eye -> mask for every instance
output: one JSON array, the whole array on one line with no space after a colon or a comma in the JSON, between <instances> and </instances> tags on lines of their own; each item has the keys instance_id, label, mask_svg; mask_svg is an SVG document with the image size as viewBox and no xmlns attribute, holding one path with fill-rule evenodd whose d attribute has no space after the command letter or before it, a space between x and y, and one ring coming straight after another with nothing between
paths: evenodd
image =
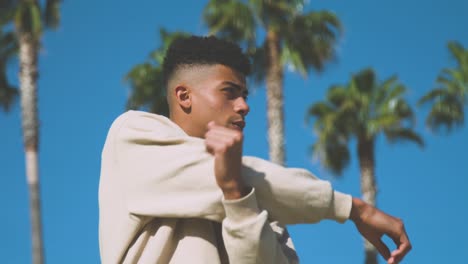
<instances>
[{"instance_id":1,"label":"eye","mask_svg":"<svg viewBox=\"0 0 468 264\"><path fill-rule=\"evenodd\" d=\"M232 87L226 87L221 90L227 95L228 99L234 99L239 96L237 93L237 89L236 89Z\"/></svg>"},{"instance_id":2,"label":"eye","mask_svg":"<svg viewBox=\"0 0 468 264\"><path fill-rule=\"evenodd\" d=\"M221 89L221 91L224 93L228 100L233 100L238 98L241 97L246 101L247 101L248 95L248 91L235 86L226 86Z\"/></svg>"},{"instance_id":3,"label":"eye","mask_svg":"<svg viewBox=\"0 0 468 264\"><path fill-rule=\"evenodd\" d=\"M235 91L236 90L232 87L227 87L223 88L223 90L229 93L234 93Z\"/></svg>"}]
</instances>

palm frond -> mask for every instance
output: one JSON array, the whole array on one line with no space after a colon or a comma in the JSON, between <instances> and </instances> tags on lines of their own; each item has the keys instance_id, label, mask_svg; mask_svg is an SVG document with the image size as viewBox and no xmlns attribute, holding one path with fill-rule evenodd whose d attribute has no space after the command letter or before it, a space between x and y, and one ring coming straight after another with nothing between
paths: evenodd
<instances>
[{"instance_id":1,"label":"palm frond","mask_svg":"<svg viewBox=\"0 0 468 264\"><path fill-rule=\"evenodd\" d=\"M18 49L18 45L16 37L14 33L12 32L3 32L3 27L2 29L0 25L0 61L4 61L6 63L17 53Z\"/></svg>"},{"instance_id":2,"label":"palm frond","mask_svg":"<svg viewBox=\"0 0 468 264\"><path fill-rule=\"evenodd\" d=\"M313 11L305 14L294 16L289 23L283 26L280 33L284 38L284 49L288 52L283 55L283 64L291 63L303 76L306 76L308 69L312 68L320 73L325 68L325 62L335 59L335 48L338 39L341 34L341 25L338 19L333 13L325 11L317 12Z\"/></svg>"},{"instance_id":3,"label":"palm frond","mask_svg":"<svg viewBox=\"0 0 468 264\"><path fill-rule=\"evenodd\" d=\"M17 88L10 84L7 78L5 71L0 67L0 107L6 112L8 112L16 101L18 97L19 93Z\"/></svg>"},{"instance_id":4,"label":"palm frond","mask_svg":"<svg viewBox=\"0 0 468 264\"><path fill-rule=\"evenodd\" d=\"M430 103L432 104L431 109L426 119L426 124L432 131L437 132L445 131L448 132L455 128L461 127L464 122L464 109L468 102L468 51L460 44L456 42L448 42L448 48L452 56L457 62L456 68L445 68L441 70L437 79L438 87L425 94L418 102L419 105Z\"/></svg>"},{"instance_id":5,"label":"palm frond","mask_svg":"<svg viewBox=\"0 0 468 264\"><path fill-rule=\"evenodd\" d=\"M314 131L319 137L318 142L313 146L314 152L325 166L334 172L339 173L349 161L349 154L346 149L350 138L375 138L380 134L384 133L390 141L407 140L423 145L421 137L413 130L414 122L414 115L412 109L403 96L406 91L405 86L399 83L397 77L393 76L382 82L377 82L377 77L372 69L365 69L353 75L348 84L330 86L326 96L326 100L313 104L309 109L307 114L314 122Z\"/></svg>"},{"instance_id":6,"label":"palm frond","mask_svg":"<svg viewBox=\"0 0 468 264\"><path fill-rule=\"evenodd\" d=\"M139 64L132 68L125 78L126 81L130 84L131 92L127 102L127 109L145 109L151 112L163 115L168 116L169 111L166 99L166 90L163 83L162 76L162 68L159 66L155 66L149 63L142 63L144 64Z\"/></svg>"},{"instance_id":7,"label":"palm frond","mask_svg":"<svg viewBox=\"0 0 468 264\"><path fill-rule=\"evenodd\" d=\"M380 88L376 91L375 96L378 97L383 96L380 98L375 98L377 104L386 105L390 103L391 101L401 97L407 92L407 88L402 84L397 82L397 78L395 75L395 79L390 79L379 85Z\"/></svg>"},{"instance_id":8,"label":"palm frond","mask_svg":"<svg viewBox=\"0 0 468 264\"><path fill-rule=\"evenodd\" d=\"M411 125L413 125L415 120L414 119L414 113L412 109L406 100L401 99L403 98L397 98L399 99L395 99L395 103L392 104L393 108L393 112L395 116L396 116L402 121L409 121Z\"/></svg>"},{"instance_id":9,"label":"palm frond","mask_svg":"<svg viewBox=\"0 0 468 264\"><path fill-rule=\"evenodd\" d=\"M54 29L58 27L60 22L60 5L62 1L60 0L47 0L45 5L45 9L43 13L43 19L47 27L52 28Z\"/></svg>"},{"instance_id":10,"label":"palm frond","mask_svg":"<svg viewBox=\"0 0 468 264\"><path fill-rule=\"evenodd\" d=\"M288 24L292 17L296 15L300 9L298 4L302 5L305 3L300 0L279 0L273 1L253 0L249 0L250 3L261 25L265 28L271 29L278 32L286 25Z\"/></svg>"},{"instance_id":11,"label":"palm frond","mask_svg":"<svg viewBox=\"0 0 468 264\"><path fill-rule=\"evenodd\" d=\"M407 128L391 128L393 129L388 129L384 130L387 139L390 143L394 143L398 141L408 141L416 143L421 147L424 147L424 141L421 136L414 131L414 130Z\"/></svg>"},{"instance_id":12,"label":"palm frond","mask_svg":"<svg viewBox=\"0 0 468 264\"><path fill-rule=\"evenodd\" d=\"M319 102L309 107L307 114L308 119L309 118L313 117L314 118L322 118L334 111L334 108L331 106L326 102Z\"/></svg>"},{"instance_id":13,"label":"palm frond","mask_svg":"<svg viewBox=\"0 0 468 264\"><path fill-rule=\"evenodd\" d=\"M291 49L291 47L287 45L285 45L282 50L281 53L281 64L284 65L290 64L288 65L292 66L292 70L297 70L303 77L307 76L307 69L305 64L304 63L303 59L299 53L297 49Z\"/></svg>"},{"instance_id":14,"label":"palm frond","mask_svg":"<svg viewBox=\"0 0 468 264\"><path fill-rule=\"evenodd\" d=\"M398 78L396 75L393 76L385 80L381 83L381 89L378 89L378 91L376 91L374 100L375 100L377 104L379 104L383 103L385 99L389 97L390 91L391 91L396 88L394 87L396 82L397 82Z\"/></svg>"},{"instance_id":15,"label":"palm frond","mask_svg":"<svg viewBox=\"0 0 468 264\"><path fill-rule=\"evenodd\" d=\"M151 52L147 62L134 66L127 74L124 79L130 86L130 94L126 104L127 109L144 109L151 112L167 116L169 115L169 108L166 97L166 89L163 78L162 67L163 61L168 48L172 42L178 39L189 36L188 33L180 31L170 32L163 28L161 28L159 32L160 36L160 45L155 51Z\"/></svg>"},{"instance_id":16,"label":"palm frond","mask_svg":"<svg viewBox=\"0 0 468 264\"><path fill-rule=\"evenodd\" d=\"M24 32L31 33L34 38L37 39L41 36L42 30L42 23L41 10L39 4L35 1L21 1L18 5L15 11L14 16L14 22L16 27L20 32Z\"/></svg>"},{"instance_id":17,"label":"palm frond","mask_svg":"<svg viewBox=\"0 0 468 264\"><path fill-rule=\"evenodd\" d=\"M418 105L422 105L439 98L443 97L447 95L447 90L439 88L440 89L435 89L430 91L425 95L419 99L418 104Z\"/></svg>"},{"instance_id":18,"label":"palm frond","mask_svg":"<svg viewBox=\"0 0 468 264\"><path fill-rule=\"evenodd\" d=\"M342 107L345 101L349 99L349 95L348 91L345 86L337 85L332 85L328 90L326 97L326 99L330 102L336 107Z\"/></svg>"},{"instance_id":19,"label":"palm frond","mask_svg":"<svg viewBox=\"0 0 468 264\"><path fill-rule=\"evenodd\" d=\"M16 100L18 96L18 89L8 80L7 71L7 67L10 61L17 53L18 49L18 45L17 40L13 32L4 32L3 25L0 25L0 107L2 107L4 111L10 111L11 107Z\"/></svg>"},{"instance_id":20,"label":"palm frond","mask_svg":"<svg viewBox=\"0 0 468 264\"><path fill-rule=\"evenodd\" d=\"M442 99L435 101L431 108L430 112L426 119L426 124L432 131L437 132L445 131L448 132L452 131L452 129L463 126L464 120L464 111L462 102L453 97L446 97Z\"/></svg>"},{"instance_id":21,"label":"palm frond","mask_svg":"<svg viewBox=\"0 0 468 264\"><path fill-rule=\"evenodd\" d=\"M350 159L350 153L347 144L349 143L345 140L340 140L340 138L335 135L331 135L327 137L321 137L317 143L313 144L312 149L314 157L317 157L322 165L329 170L336 176L340 176L345 168L349 165Z\"/></svg>"},{"instance_id":22,"label":"palm frond","mask_svg":"<svg viewBox=\"0 0 468 264\"><path fill-rule=\"evenodd\" d=\"M373 70L369 68L363 70L359 72L353 76L353 79L355 83L355 87L356 87L360 94L364 94L368 95L371 94L374 89L374 87L376 84L376 76Z\"/></svg>"},{"instance_id":23,"label":"palm frond","mask_svg":"<svg viewBox=\"0 0 468 264\"><path fill-rule=\"evenodd\" d=\"M256 23L254 15L250 7L246 4L240 1L228 0L210 0L203 11L203 17L205 22L210 30L210 34L216 35L222 38L235 42L246 42L249 48L255 45L255 37Z\"/></svg>"},{"instance_id":24,"label":"palm frond","mask_svg":"<svg viewBox=\"0 0 468 264\"><path fill-rule=\"evenodd\" d=\"M448 48L452 56L457 62L459 64L461 64L461 59L463 58L465 51L462 45L459 43L455 41L450 41L447 45Z\"/></svg>"},{"instance_id":25,"label":"palm frond","mask_svg":"<svg viewBox=\"0 0 468 264\"><path fill-rule=\"evenodd\" d=\"M15 15L16 11L18 7L18 1L16 0L3 0L1 1L0 2L0 25L4 25L10 22L11 22Z\"/></svg>"},{"instance_id":26,"label":"palm frond","mask_svg":"<svg viewBox=\"0 0 468 264\"><path fill-rule=\"evenodd\" d=\"M395 126L399 126L400 118L397 116L393 114L389 113L390 114L381 115L373 119L371 119L367 122L366 123L366 130L370 132L368 134L372 135L376 135L377 134L381 131L387 128Z\"/></svg>"}]
</instances>

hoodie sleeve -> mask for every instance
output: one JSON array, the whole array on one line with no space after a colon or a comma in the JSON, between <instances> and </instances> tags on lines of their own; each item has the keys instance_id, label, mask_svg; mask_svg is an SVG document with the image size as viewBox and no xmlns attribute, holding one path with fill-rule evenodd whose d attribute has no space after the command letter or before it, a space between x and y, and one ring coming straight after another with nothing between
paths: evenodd
<instances>
[{"instance_id":1,"label":"hoodie sleeve","mask_svg":"<svg viewBox=\"0 0 468 264\"><path fill-rule=\"evenodd\" d=\"M111 149L105 152L113 158L117 165L119 182L124 186L123 190L128 209L131 214L161 217L200 217L220 222L225 218L226 212L222 202L222 193L216 184L214 172L214 159L206 150L204 140L188 136L178 127L167 118L145 112L129 111L119 118L118 124L113 125L107 139L113 143L105 145ZM344 222L349 216L351 208L351 197L334 191L329 182L320 180L308 171L300 169L289 169L258 158L244 157L242 175L247 185L254 187L259 208L268 212L271 218L283 224L308 223L319 221L326 218Z\"/></svg>"},{"instance_id":2,"label":"hoodie sleeve","mask_svg":"<svg viewBox=\"0 0 468 264\"><path fill-rule=\"evenodd\" d=\"M256 199L254 187L249 194L237 200L223 200L223 204L226 212L226 217L222 223L222 231L224 244L229 258L229 263L258 264L289 264L298 263L298 258L295 250L286 228L282 227L277 221L268 223L268 211L259 209Z\"/></svg>"}]
</instances>

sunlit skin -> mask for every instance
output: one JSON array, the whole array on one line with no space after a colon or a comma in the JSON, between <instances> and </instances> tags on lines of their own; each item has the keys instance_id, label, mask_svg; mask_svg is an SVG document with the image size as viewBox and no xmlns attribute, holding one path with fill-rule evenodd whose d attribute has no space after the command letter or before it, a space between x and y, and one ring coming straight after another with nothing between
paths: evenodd
<instances>
[{"instance_id":1,"label":"sunlit skin","mask_svg":"<svg viewBox=\"0 0 468 264\"><path fill-rule=\"evenodd\" d=\"M169 82L169 90L171 93L169 97L171 110L170 118L184 130L187 134L191 136L204 138L208 128L207 127L208 123L212 121L217 125L242 131L245 125L245 117L249 111L249 107L246 101L248 92L244 75L226 66L217 64L218 65L203 65L197 66L192 69L181 69L177 71L175 75Z\"/></svg>"},{"instance_id":2,"label":"sunlit skin","mask_svg":"<svg viewBox=\"0 0 468 264\"><path fill-rule=\"evenodd\" d=\"M249 107L246 101L248 93L244 75L228 67L219 65L205 65L197 66L192 69L180 69L169 82L170 118L184 130L188 135L205 139L207 151L214 155L215 159L214 167L216 180L226 199L239 199L248 193L249 189L244 184L241 178L241 167L243 136L242 130L245 126L245 117L249 111Z\"/></svg>"},{"instance_id":3,"label":"sunlit skin","mask_svg":"<svg viewBox=\"0 0 468 264\"><path fill-rule=\"evenodd\" d=\"M214 162L215 175L217 184L223 192L225 199L238 199L246 195L250 190L243 182L241 175L241 169L243 134L243 129L245 125L245 117L250 110L246 100L248 93L244 75L228 67L217 64L215 65L203 65L178 69L168 83L168 100L170 108L170 118L184 130L189 136L204 138L207 151L215 157ZM380 254L386 259L389 264L399 263L407 253L412 249L402 221L381 211L357 198L353 198L350 218L355 224L359 232L376 247ZM397 248L391 252L381 239L385 235L389 236L395 243Z\"/></svg>"}]
</instances>

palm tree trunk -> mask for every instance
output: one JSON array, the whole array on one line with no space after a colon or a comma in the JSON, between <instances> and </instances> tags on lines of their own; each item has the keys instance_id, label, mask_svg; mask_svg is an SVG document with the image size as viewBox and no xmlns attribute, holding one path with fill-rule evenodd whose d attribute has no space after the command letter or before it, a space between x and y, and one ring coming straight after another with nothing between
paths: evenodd
<instances>
[{"instance_id":1,"label":"palm tree trunk","mask_svg":"<svg viewBox=\"0 0 468 264\"><path fill-rule=\"evenodd\" d=\"M32 258L34 264L44 264L41 217L39 185L38 150L38 131L37 96L37 80L38 76L37 63L37 57L38 45L37 40L33 37L31 33L25 32L19 32L19 48L20 70L19 75L21 98L22 124L25 153L26 174L30 198L30 206L32 242L32 249L33 247Z\"/></svg>"},{"instance_id":2,"label":"palm tree trunk","mask_svg":"<svg viewBox=\"0 0 468 264\"><path fill-rule=\"evenodd\" d=\"M268 130L269 152L270 160L275 163L283 165L285 161L284 140L284 133L283 96L283 73L280 58L280 43L278 33L270 29L267 33L267 50L268 62L266 78L267 94L267 108Z\"/></svg>"},{"instance_id":3,"label":"palm tree trunk","mask_svg":"<svg viewBox=\"0 0 468 264\"><path fill-rule=\"evenodd\" d=\"M376 189L375 174L374 170L375 166L374 153L374 138L369 139L365 137L360 137L358 140L358 153L361 175L361 190L362 196L364 201L374 206L376 205ZM378 264L377 251L373 245L366 240L364 240L365 256L365 264Z\"/></svg>"}]
</instances>

